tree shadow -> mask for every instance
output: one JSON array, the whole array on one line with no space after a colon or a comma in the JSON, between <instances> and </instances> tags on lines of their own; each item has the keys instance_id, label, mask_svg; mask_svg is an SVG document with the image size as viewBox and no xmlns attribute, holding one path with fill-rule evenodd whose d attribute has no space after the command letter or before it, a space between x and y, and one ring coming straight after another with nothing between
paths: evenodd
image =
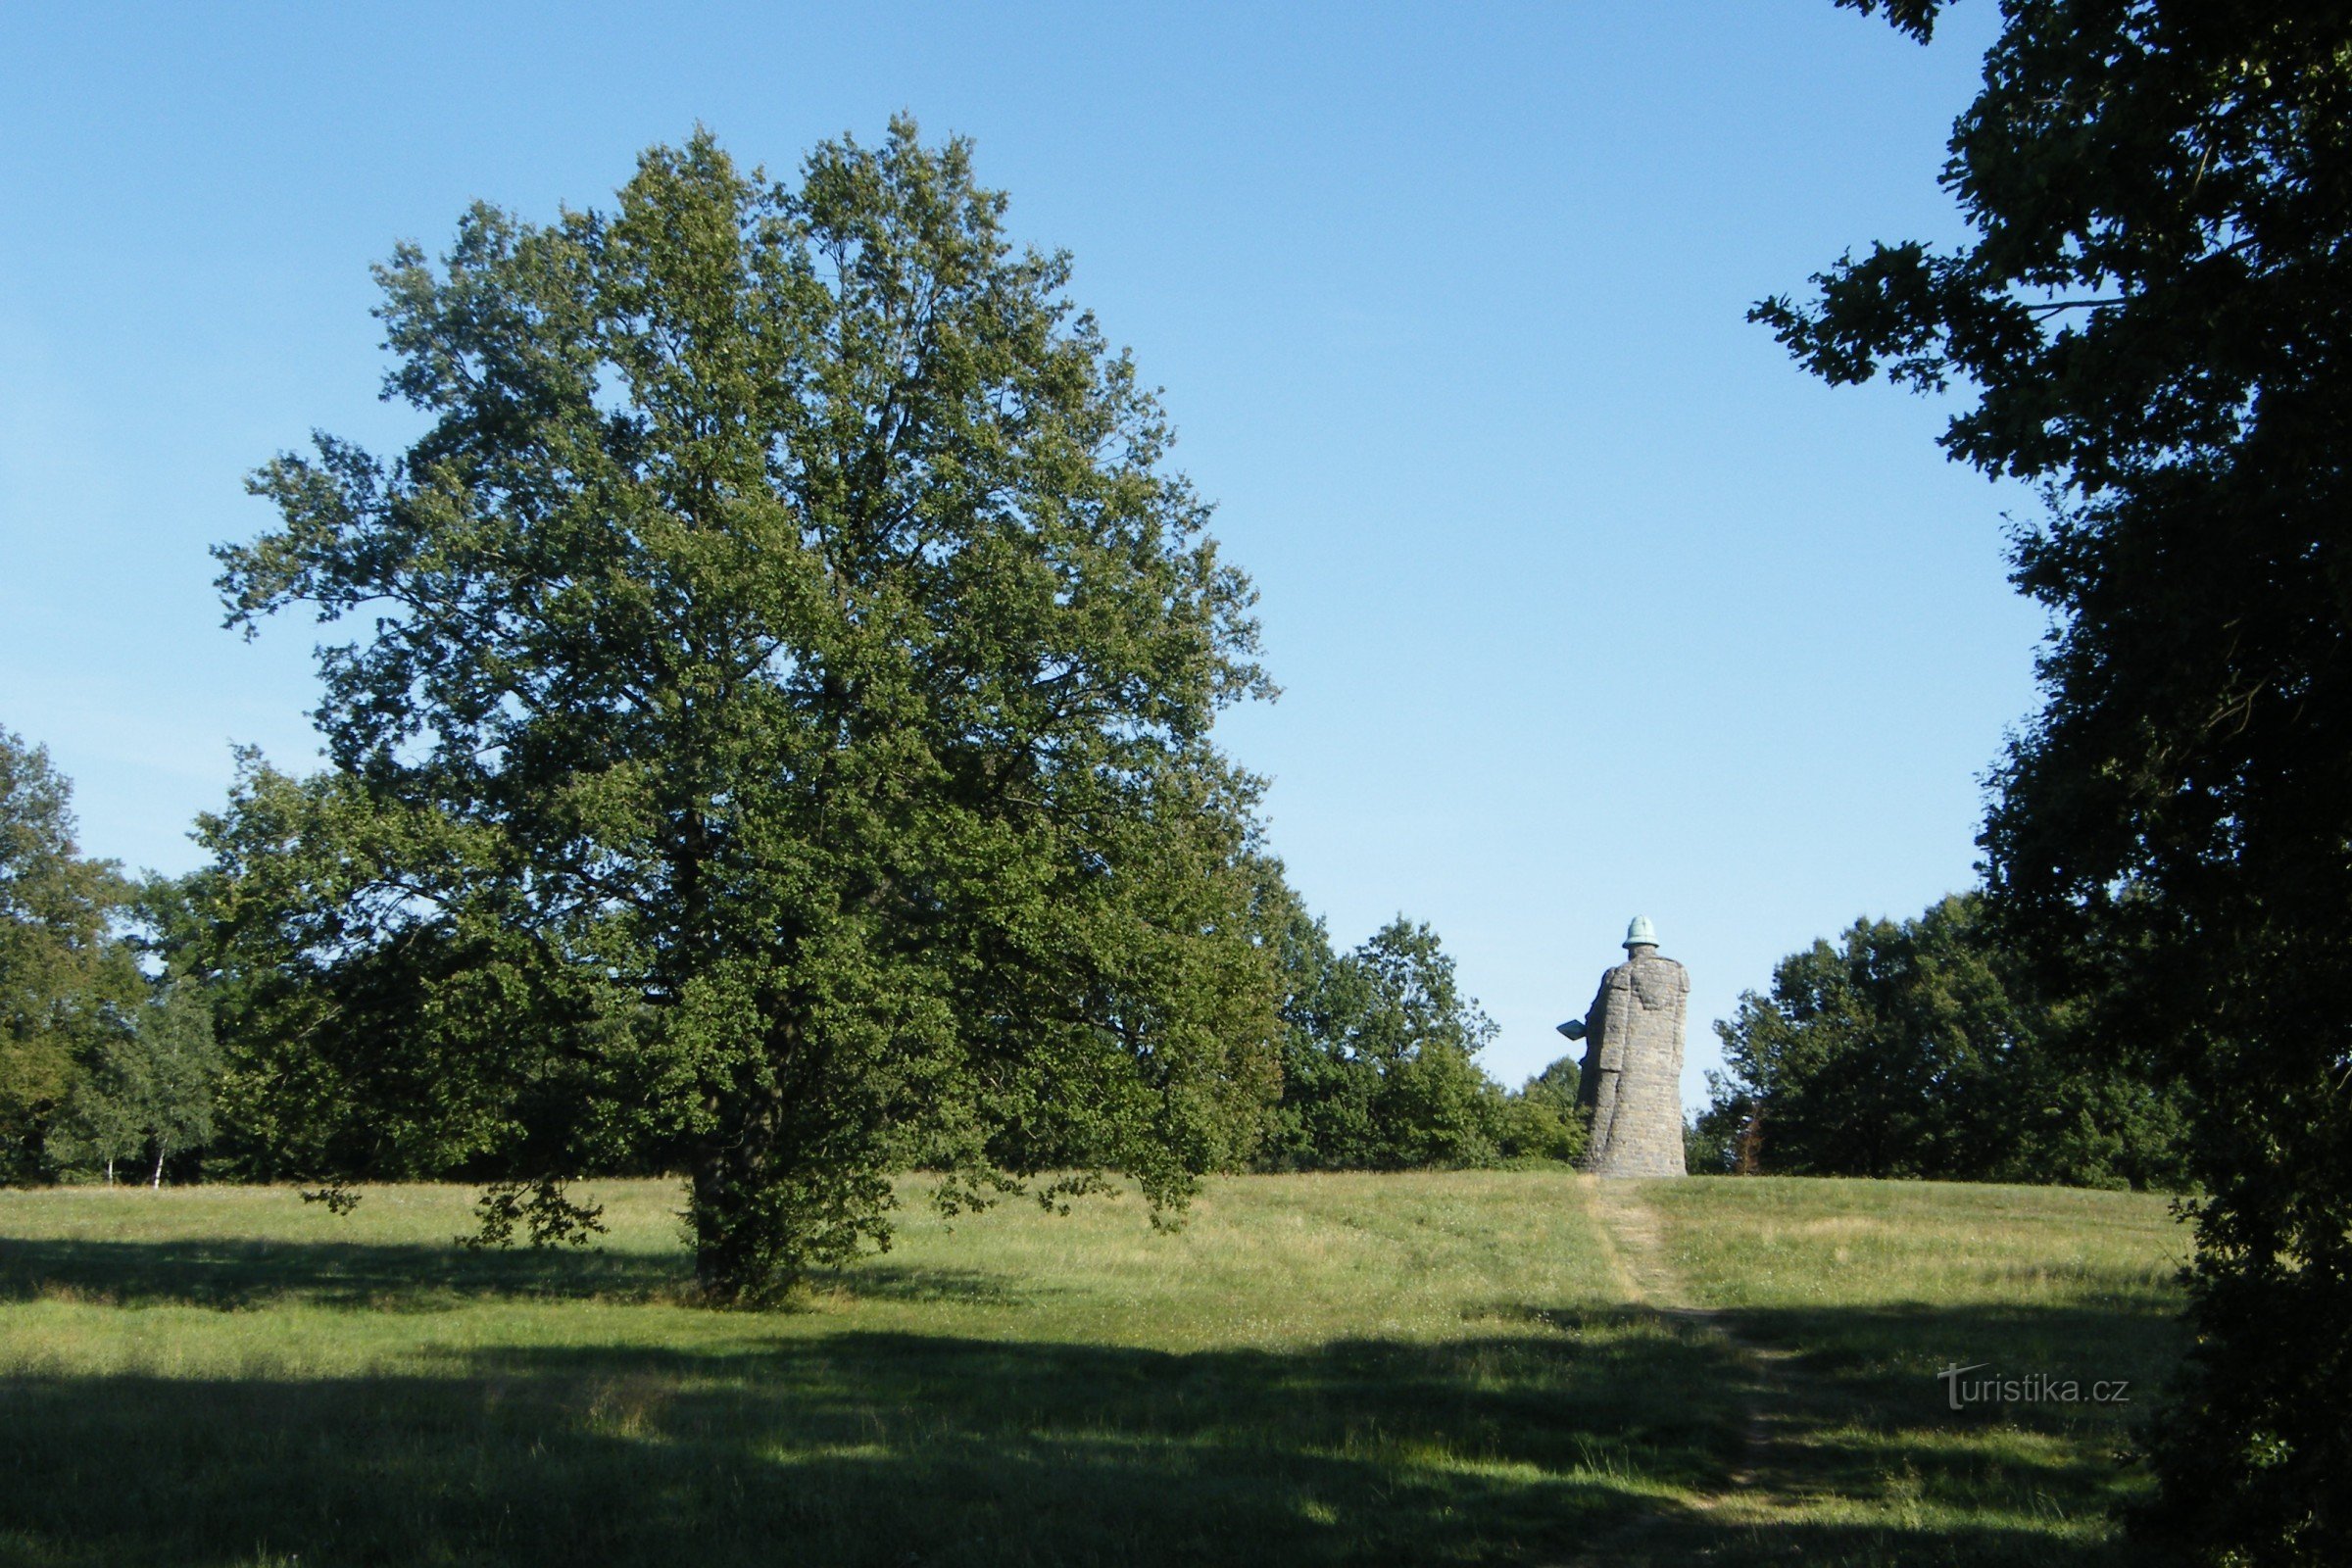
<instances>
[{"instance_id":1,"label":"tree shadow","mask_svg":"<svg viewBox=\"0 0 2352 1568\"><path fill-rule=\"evenodd\" d=\"M1756 1479L1771 1494L1797 1507L1878 1521L1973 1521L1955 1534L1967 1544L1896 1546L1914 1532L1886 1522L1846 1524L1808 1544L1802 1561L2016 1563L2127 1561L2109 1527L2115 1503L2148 1484L2132 1459L2140 1425L2185 1345L2178 1314L2156 1297L2145 1296L2099 1306L1914 1302L1726 1311L1718 1319L1744 1344L1787 1358L1761 1398L1769 1415ZM2008 1390L2007 1396L1975 1396L1984 1382ZM1958 1409L1947 1370L1961 1368ZM1748 1553L1760 1561L1781 1560L1759 1546Z\"/></svg>"},{"instance_id":2,"label":"tree shadow","mask_svg":"<svg viewBox=\"0 0 2352 1568\"><path fill-rule=\"evenodd\" d=\"M453 1242L445 1245L195 1239L151 1242L0 1240L0 1302L45 1298L132 1307L175 1305L236 1312L288 1301L388 1312L448 1310L471 1300L516 1299L695 1302L699 1298L689 1261L681 1253L629 1251L601 1248L467 1249ZM982 1270L895 1263L876 1259L811 1276L809 1294L908 1303L1018 1308L1038 1304L1054 1292Z\"/></svg>"},{"instance_id":3,"label":"tree shadow","mask_svg":"<svg viewBox=\"0 0 2352 1568\"><path fill-rule=\"evenodd\" d=\"M846 1268L821 1271L810 1276L810 1290L850 1298L919 1304L1019 1308L1035 1306L1066 1293L1060 1289L978 1269L906 1264L868 1259Z\"/></svg>"},{"instance_id":4,"label":"tree shadow","mask_svg":"<svg viewBox=\"0 0 2352 1568\"><path fill-rule=\"evenodd\" d=\"M1941 1429L1967 1431L1995 1423L2029 1433L2053 1434L2096 1428L2122 1436L2151 1403L2186 1347L2184 1325L2169 1303L2147 1298L2095 1305L1902 1303L1736 1310L1720 1313L1721 1320L1746 1343L1792 1353L1801 1390L1815 1417L1886 1420L1903 1426L1929 1420ZM2026 1384L2006 1398L1967 1397L1957 1410L1942 1370L1979 1367L1960 1381L1963 1396L1975 1383L1995 1380ZM2095 1396L2101 1384L2124 1385L2104 1400ZM2064 1398L2055 1385L2075 1385L2078 1397Z\"/></svg>"},{"instance_id":5,"label":"tree shadow","mask_svg":"<svg viewBox=\"0 0 2352 1568\"><path fill-rule=\"evenodd\" d=\"M592 1248L471 1250L456 1245L269 1241L208 1238L162 1241L11 1240L0 1244L0 1300L66 1298L125 1306L182 1305L239 1311L288 1301L383 1311L445 1309L469 1298L610 1299L632 1301L683 1298L691 1292L692 1272L680 1256Z\"/></svg>"},{"instance_id":6,"label":"tree shadow","mask_svg":"<svg viewBox=\"0 0 2352 1568\"><path fill-rule=\"evenodd\" d=\"M1173 1353L1085 1346L850 1333L717 1356L649 1348L549 1348L456 1356L427 1374L344 1380L22 1377L0 1381L0 1561L50 1564L237 1561L264 1550L305 1562L542 1564L816 1564L1520 1562L1549 1559L1655 1505L1654 1477L1714 1472L1721 1436L1705 1420L1610 1431L1574 1395L1581 1378L1620 1382L1632 1368L1595 1356L1562 1398L1495 1380L1495 1367L1544 1360L1525 1346L1352 1344L1303 1352Z\"/></svg>"},{"instance_id":7,"label":"tree shadow","mask_svg":"<svg viewBox=\"0 0 2352 1568\"><path fill-rule=\"evenodd\" d=\"M2111 1549L2034 1513L2034 1495L2095 1509L2110 1479L2063 1432L1942 1410L1935 1380L1858 1355L1824 1360L1778 1411L1771 1509L1699 1508L1753 1458L1742 1438L1751 1363L1699 1323L1643 1311L1497 1303L1492 1330L1451 1341L1357 1340L1295 1348L1162 1349L968 1335L828 1331L812 1317L771 1320L755 1346L517 1345L413 1354L400 1375L177 1377L29 1372L0 1379L0 1564L243 1563L464 1564L953 1564L1746 1562L2105 1563ZM67 1289L100 1301L254 1305L279 1298L365 1308L450 1296L634 1298L682 1285L681 1260L609 1253L453 1255L429 1248L198 1243L9 1244L0 1288L15 1300ZM1887 1308L1748 1316L1742 1334L1797 1348L1920 1345L1918 1314ZM1936 1332L2096 1348L2117 1333L2113 1318L2023 1309L1939 1313ZM839 1288L893 1300L1021 1305L1019 1291L983 1273L845 1270Z\"/></svg>"}]
</instances>

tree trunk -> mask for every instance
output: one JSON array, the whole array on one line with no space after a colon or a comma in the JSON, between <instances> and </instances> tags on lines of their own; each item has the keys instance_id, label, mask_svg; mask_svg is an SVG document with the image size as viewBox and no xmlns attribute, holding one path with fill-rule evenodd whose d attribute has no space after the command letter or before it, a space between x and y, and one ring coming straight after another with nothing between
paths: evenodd
<instances>
[{"instance_id":1,"label":"tree trunk","mask_svg":"<svg viewBox=\"0 0 2352 1568\"><path fill-rule=\"evenodd\" d=\"M166 1156L166 1146L159 1138L158 1150L151 1186L154 1191L160 1191Z\"/></svg>"},{"instance_id":2,"label":"tree trunk","mask_svg":"<svg viewBox=\"0 0 2352 1568\"><path fill-rule=\"evenodd\" d=\"M719 1148L707 1148L693 1165L690 1219L695 1241L697 1281L707 1300L716 1304L735 1304L756 1294L753 1261L746 1253L742 1209L753 1173L741 1167L749 1162Z\"/></svg>"},{"instance_id":3,"label":"tree trunk","mask_svg":"<svg viewBox=\"0 0 2352 1568\"><path fill-rule=\"evenodd\" d=\"M106 1162L106 1182L110 1188L116 1184L115 1167L115 1159L110 1155Z\"/></svg>"}]
</instances>

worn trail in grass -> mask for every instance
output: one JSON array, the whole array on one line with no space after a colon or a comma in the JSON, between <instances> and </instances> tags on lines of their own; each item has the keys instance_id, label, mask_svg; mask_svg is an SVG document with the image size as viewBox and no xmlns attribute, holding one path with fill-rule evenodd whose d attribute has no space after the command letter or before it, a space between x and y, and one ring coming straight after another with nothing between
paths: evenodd
<instances>
[{"instance_id":1,"label":"worn trail in grass","mask_svg":"<svg viewBox=\"0 0 2352 1568\"><path fill-rule=\"evenodd\" d=\"M2113 1509L2145 1481L2125 1464L2135 1424L2180 1353L2177 1276L2185 1240L2161 1199L2065 1190L1927 1183L1752 1181L1622 1184L1602 1190L1597 1206L1644 1299L1716 1335L1745 1367L1747 1453L1724 1490L1637 1536L1639 1548L1610 1559L1879 1564L2119 1562ZM1970 1396L1973 1385L1996 1381L2027 1389L2006 1401ZM1957 1388L1939 1372L1977 1366Z\"/></svg>"},{"instance_id":2,"label":"worn trail in grass","mask_svg":"<svg viewBox=\"0 0 2352 1568\"><path fill-rule=\"evenodd\" d=\"M2037 1325L2036 1353L2063 1357L2127 1343L2153 1367L2170 1355L2162 1205L2133 1197L1834 1183L1692 1182L1626 1190L1646 1226L1647 1262L1628 1265L1626 1216L1581 1177L1535 1173L1241 1178L1212 1184L1180 1233L1154 1233L1129 1199L1052 1217L1018 1205L949 1225L910 1200L899 1248L823 1281L798 1310L756 1314L699 1310L666 1185L611 1184L609 1244L591 1252L473 1254L454 1247L470 1196L457 1188L378 1189L345 1221L279 1190L0 1193L0 1564L576 1563L1251 1563L1616 1561L1671 1550L1711 1560L2092 1561L2102 1554L2113 1412L2075 1425L2027 1412L1939 1412L1933 1370L2001 1325ZM1757 1352L1785 1354L1804 1387L1787 1418L1801 1469L1767 1479L1753 1461ZM1972 1251L1934 1241L1948 1226L1979 1237Z\"/></svg>"},{"instance_id":3,"label":"worn trail in grass","mask_svg":"<svg viewBox=\"0 0 2352 1568\"><path fill-rule=\"evenodd\" d=\"M1718 1557L1734 1525L1746 1525L1740 1555L1768 1558L1780 1549L1758 1526L1773 1527L1786 1521L1775 1516L1804 1494L1806 1463L1800 1445L1790 1381L1793 1351L1745 1339L1729 1314L1699 1303L1667 1249L1661 1216L1644 1196L1642 1183L1599 1183L1592 1192L1602 1239L1633 1302L1723 1346L1738 1369L1734 1386L1740 1402L1741 1452L1716 1491L1689 1497L1684 1508L1647 1514L1583 1547L1582 1560L1621 1563L1670 1562Z\"/></svg>"}]
</instances>

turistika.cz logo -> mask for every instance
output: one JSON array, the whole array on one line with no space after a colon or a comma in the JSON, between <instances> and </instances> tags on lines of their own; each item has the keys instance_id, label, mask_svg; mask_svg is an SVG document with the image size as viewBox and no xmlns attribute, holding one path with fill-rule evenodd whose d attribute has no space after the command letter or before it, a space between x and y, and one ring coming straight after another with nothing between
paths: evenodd
<instances>
[{"instance_id":1,"label":"turistika.cz logo","mask_svg":"<svg viewBox=\"0 0 2352 1568\"><path fill-rule=\"evenodd\" d=\"M1935 1375L1945 1384L1949 1409L1958 1410L1977 1404L2121 1404L2130 1402L2130 1380L2100 1380L2089 1382L2038 1373L2006 1376L1995 1374L1971 1379L1970 1374L1984 1372L1991 1363L1947 1366Z\"/></svg>"}]
</instances>

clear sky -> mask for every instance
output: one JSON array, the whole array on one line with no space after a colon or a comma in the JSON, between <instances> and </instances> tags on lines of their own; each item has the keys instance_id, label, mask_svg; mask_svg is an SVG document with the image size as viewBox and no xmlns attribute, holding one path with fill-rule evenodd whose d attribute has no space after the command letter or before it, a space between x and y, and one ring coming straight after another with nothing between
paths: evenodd
<instances>
[{"instance_id":1,"label":"clear sky","mask_svg":"<svg viewBox=\"0 0 2352 1568\"><path fill-rule=\"evenodd\" d=\"M1933 180L1997 16L1988 2L1958 7L1930 50L1820 0L1585 0L1542 5L12 6L0 14L0 724L45 745L76 784L85 851L171 872L193 865L189 819L222 800L233 740L296 768L311 760L311 625L283 620L250 646L220 628L207 545L253 535L270 520L240 476L316 426L395 451L414 421L374 398L383 365L367 268L404 237L437 247L474 197L537 218L606 200L641 149L707 123L739 158L786 172L822 137L878 138L892 111L974 140L983 180L1009 191L1016 237L1075 255L1074 294L1161 386L1228 557L1254 575L1279 704L1231 717L1228 749L1270 778L1271 841L1344 947L1400 910L1434 923L1501 1030L1487 1064L1512 1082L1562 1052L1551 1025L1582 1010L1633 913L1648 913L1693 977L1690 1098L1719 1054L1708 1028L1786 953L1866 914L1907 914L1973 880L1982 774L2034 702L2032 659L2043 622L2005 583L2002 517L2035 506L1942 460L1937 407L1879 386L1833 392L1806 379L1742 311L1873 238L1950 238L1957 220Z\"/></svg>"}]
</instances>

